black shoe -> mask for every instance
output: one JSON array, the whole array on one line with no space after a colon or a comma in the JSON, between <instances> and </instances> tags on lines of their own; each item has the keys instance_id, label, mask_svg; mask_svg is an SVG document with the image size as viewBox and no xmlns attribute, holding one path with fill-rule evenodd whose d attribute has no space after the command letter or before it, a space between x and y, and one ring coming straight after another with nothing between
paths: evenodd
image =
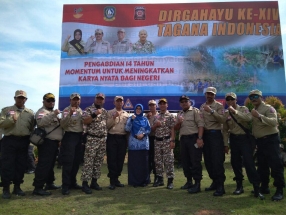
<instances>
[{"instance_id":1,"label":"black shoe","mask_svg":"<svg viewBox=\"0 0 286 215\"><path fill-rule=\"evenodd\" d=\"M236 182L237 184L236 190L232 193L235 195L239 195L243 193L244 193L243 186L242 185L242 181L238 181Z\"/></svg>"},{"instance_id":2,"label":"black shoe","mask_svg":"<svg viewBox=\"0 0 286 215\"><path fill-rule=\"evenodd\" d=\"M181 189L190 189L193 185L193 184L192 180L188 180L185 184L186 185L181 186Z\"/></svg>"},{"instance_id":3,"label":"black shoe","mask_svg":"<svg viewBox=\"0 0 286 215\"><path fill-rule=\"evenodd\" d=\"M82 189L82 186L81 186L76 183L72 185L71 184L70 189L76 189L77 190Z\"/></svg>"},{"instance_id":4,"label":"black shoe","mask_svg":"<svg viewBox=\"0 0 286 215\"><path fill-rule=\"evenodd\" d=\"M200 182L195 182L195 183L192 187L188 189L188 193L193 194L200 192L201 192L200 186Z\"/></svg>"},{"instance_id":5,"label":"black shoe","mask_svg":"<svg viewBox=\"0 0 286 215\"><path fill-rule=\"evenodd\" d=\"M173 189L174 185L173 187L173 178L168 178L167 189Z\"/></svg>"},{"instance_id":6,"label":"black shoe","mask_svg":"<svg viewBox=\"0 0 286 215\"><path fill-rule=\"evenodd\" d=\"M46 184L46 185L44 189L45 190L56 190L61 188L61 186L58 186L53 183L54 184Z\"/></svg>"},{"instance_id":7,"label":"black shoe","mask_svg":"<svg viewBox=\"0 0 286 215\"><path fill-rule=\"evenodd\" d=\"M89 186L87 181L83 181L82 186L82 191L87 194L92 194L92 191Z\"/></svg>"},{"instance_id":8,"label":"black shoe","mask_svg":"<svg viewBox=\"0 0 286 215\"><path fill-rule=\"evenodd\" d=\"M271 197L272 201L279 201L283 199L283 188L277 188L275 193L272 197L272 199Z\"/></svg>"},{"instance_id":9,"label":"black shoe","mask_svg":"<svg viewBox=\"0 0 286 215\"><path fill-rule=\"evenodd\" d=\"M3 191L2 196L3 199L10 199L11 197L10 188L8 187L3 187Z\"/></svg>"},{"instance_id":10,"label":"black shoe","mask_svg":"<svg viewBox=\"0 0 286 215\"><path fill-rule=\"evenodd\" d=\"M225 194L224 186L222 185L218 186L217 187L217 188L215 192L214 191L213 196L223 196L223 194Z\"/></svg>"},{"instance_id":11,"label":"black shoe","mask_svg":"<svg viewBox=\"0 0 286 215\"><path fill-rule=\"evenodd\" d=\"M265 198L259 191L259 186L257 185L258 186L254 185L253 184L254 189L253 194L254 192L254 197L261 199L259 200L264 200Z\"/></svg>"},{"instance_id":12,"label":"black shoe","mask_svg":"<svg viewBox=\"0 0 286 215\"><path fill-rule=\"evenodd\" d=\"M153 187L164 186L164 184L163 177L161 176L157 176L157 180L154 182Z\"/></svg>"},{"instance_id":13,"label":"black shoe","mask_svg":"<svg viewBox=\"0 0 286 215\"><path fill-rule=\"evenodd\" d=\"M18 196L25 196L25 193L21 190L20 185L14 185L14 188L12 194L14 194Z\"/></svg>"},{"instance_id":14,"label":"black shoe","mask_svg":"<svg viewBox=\"0 0 286 215\"><path fill-rule=\"evenodd\" d=\"M51 192L45 190L41 188L35 188L32 193L33 195L46 196L51 195Z\"/></svg>"},{"instance_id":15,"label":"black shoe","mask_svg":"<svg viewBox=\"0 0 286 215\"><path fill-rule=\"evenodd\" d=\"M111 190L115 190L115 188L116 188L114 184L111 184L107 187Z\"/></svg>"},{"instance_id":16,"label":"black shoe","mask_svg":"<svg viewBox=\"0 0 286 215\"><path fill-rule=\"evenodd\" d=\"M70 193L69 188L63 187L62 188L62 195L69 195Z\"/></svg>"},{"instance_id":17,"label":"black shoe","mask_svg":"<svg viewBox=\"0 0 286 215\"><path fill-rule=\"evenodd\" d=\"M115 186L118 187L124 187L124 183L123 185L118 179L115 181Z\"/></svg>"},{"instance_id":18,"label":"black shoe","mask_svg":"<svg viewBox=\"0 0 286 215\"><path fill-rule=\"evenodd\" d=\"M35 170L30 170L26 171L26 174L31 174L35 173Z\"/></svg>"},{"instance_id":19,"label":"black shoe","mask_svg":"<svg viewBox=\"0 0 286 215\"><path fill-rule=\"evenodd\" d=\"M217 187L215 182L211 182L213 183L207 188L205 188L205 191L211 191L216 190L216 186Z\"/></svg>"},{"instance_id":20,"label":"black shoe","mask_svg":"<svg viewBox=\"0 0 286 215\"><path fill-rule=\"evenodd\" d=\"M99 186L97 182L97 179L92 179L90 187L92 189L98 190L102 190L102 187Z\"/></svg>"}]
</instances>

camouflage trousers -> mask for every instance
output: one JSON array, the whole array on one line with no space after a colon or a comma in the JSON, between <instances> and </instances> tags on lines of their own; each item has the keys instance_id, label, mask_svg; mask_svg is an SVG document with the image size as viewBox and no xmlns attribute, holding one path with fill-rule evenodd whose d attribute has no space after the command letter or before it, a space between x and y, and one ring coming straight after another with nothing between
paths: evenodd
<instances>
[{"instance_id":1,"label":"camouflage trousers","mask_svg":"<svg viewBox=\"0 0 286 215\"><path fill-rule=\"evenodd\" d=\"M169 139L167 140L159 141L155 140L154 149L154 157L156 173L157 176L161 176L162 177L164 172L164 168L165 166L166 174L167 178L174 178L174 156L173 151L174 150L170 149L170 141Z\"/></svg>"},{"instance_id":2,"label":"camouflage trousers","mask_svg":"<svg viewBox=\"0 0 286 215\"><path fill-rule=\"evenodd\" d=\"M87 141L85 146L84 161L81 178L82 181L88 181L92 179L92 178L97 179L100 177L101 173L101 168L104 158L106 151L106 138L101 138L93 137L88 135L87 137Z\"/></svg>"}]
</instances>

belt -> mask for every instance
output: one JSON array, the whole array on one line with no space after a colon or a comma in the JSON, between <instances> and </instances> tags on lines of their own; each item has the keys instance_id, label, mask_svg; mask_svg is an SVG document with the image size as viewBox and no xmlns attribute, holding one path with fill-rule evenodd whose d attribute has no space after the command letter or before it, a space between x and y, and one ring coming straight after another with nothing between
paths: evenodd
<instances>
[{"instance_id":1,"label":"belt","mask_svg":"<svg viewBox=\"0 0 286 215\"><path fill-rule=\"evenodd\" d=\"M243 136L247 136L247 134L236 134L230 133L231 136L235 136L238 137Z\"/></svg>"},{"instance_id":2,"label":"belt","mask_svg":"<svg viewBox=\"0 0 286 215\"><path fill-rule=\"evenodd\" d=\"M268 138L274 137L278 135L278 133L273 134L267 135L266 135L262 137L256 139L258 140L262 140Z\"/></svg>"},{"instance_id":3,"label":"belt","mask_svg":"<svg viewBox=\"0 0 286 215\"><path fill-rule=\"evenodd\" d=\"M28 135L22 136L8 135L10 136L4 135L3 139L4 137L8 138L21 139L28 138L31 136Z\"/></svg>"},{"instance_id":4,"label":"belt","mask_svg":"<svg viewBox=\"0 0 286 215\"><path fill-rule=\"evenodd\" d=\"M185 135L181 135L181 137L193 137L197 136L197 133L193 133L195 134Z\"/></svg>"},{"instance_id":5,"label":"belt","mask_svg":"<svg viewBox=\"0 0 286 215\"><path fill-rule=\"evenodd\" d=\"M105 136L106 135L101 135L101 136L90 134L86 134L89 136L100 138L104 138Z\"/></svg>"},{"instance_id":6,"label":"belt","mask_svg":"<svg viewBox=\"0 0 286 215\"><path fill-rule=\"evenodd\" d=\"M125 139L126 135L127 134L112 134L108 133L108 136L118 137L122 138L123 136Z\"/></svg>"},{"instance_id":7,"label":"belt","mask_svg":"<svg viewBox=\"0 0 286 215\"><path fill-rule=\"evenodd\" d=\"M166 136L164 137L156 137L154 138L158 141L162 141L166 139L169 139L170 137L171 136Z\"/></svg>"},{"instance_id":8,"label":"belt","mask_svg":"<svg viewBox=\"0 0 286 215\"><path fill-rule=\"evenodd\" d=\"M211 129L209 130L204 130L204 133L217 133L222 131L220 130L215 130Z\"/></svg>"}]
</instances>

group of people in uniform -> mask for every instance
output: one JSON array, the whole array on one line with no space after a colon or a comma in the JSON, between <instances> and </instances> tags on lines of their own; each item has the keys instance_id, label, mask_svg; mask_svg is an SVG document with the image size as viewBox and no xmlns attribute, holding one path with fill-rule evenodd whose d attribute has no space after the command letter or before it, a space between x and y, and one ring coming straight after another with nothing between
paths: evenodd
<instances>
[{"instance_id":1,"label":"group of people in uniform","mask_svg":"<svg viewBox=\"0 0 286 215\"><path fill-rule=\"evenodd\" d=\"M147 31L143 29L139 31L139 39L136 43L132 44L132 42L126 37L126 33L124 28L120 28L117 32L118 39L111 45L109 41L103 40L104 33L102 29L96 29L95 34L89 37L86 43L82 40L82 32L79 28L74 31L74 39L70 41L71 35L68 35L62 45L62 51L67 53L70 57L72 55L95 54L128 54L132 53L141 54L150 54L155 52L155 48L152 42L147 40L148 35Z\"/></svg>"},{"instance_id":2,"label":"group of people in uniform","mask_svg":"<svg viewBox=\"0 0 286 215\"><path fill-rule=\"evenodd\" d=\"M35 172L33 195L47 196L52 193L48 190L61 189L63 195L69 195L72 189L80 189L87 194L91 194L93 190L102 190L97 181L101 175L101 167L106 153L107 157L108 175L110 181L109 189L114 190L125 185L119 181L128 147L128 184L134 186L147 186L150 182L150 174L154 173L154 180L153 187L164 186L164 170L167 178L167 189L173 189L174 171L174 159L173 150L175 146L176 130L179 134L180 150L181 159L186 182L180 189L185 189L191 194L201 192L202 168L202 156L204 156L205 167L212 182L204 191L213 191L213 196L221 196L225 194L224 183L226 178L224 166L225 154L229 152L230 146L231 162L237 186L234 195L239 195L244 192L243 185L244 178L242 169L244 165L249 182L253 185L253 196L265 200L264 194L270 194L269 184L270 168L276 190L271 199L277 201L283 199L283 189L285 185L283 163L280 156L277 115L276 110L271 106L264 103L261 90L250 90L249 98L254 107L250 112L248 107L237 105L237 95L232 92L225 94L227 109L219 102L215 100L216 88L208 87L205 93L206 102L202 104L200 108L192 107L189 96L183 95L178 99L182 110L177 113L176 117L168 111L168 101L164 97L158 100L159 113L157 109L157 103L154 99L148 102L149 111L143 115L143 105L137 104L134 109L134 115L130 116L127 112L123 110L124 100L123 96L114 96L114 109L108 111L104 109L105 96L102 92L95 95L94 103L83 111L80 107L81 95L77 93L70 94L70 105L63 110L60 118L60 110L54 109L55 97L52 93L48 93L43 96L43 106L34 114L32 110L26 108L27 95L25 91L19 89L15 93L15 102L13 106L3 108L1 112L0 125L4 132L2 143L2 170L1 177L3 185L2 199L11 199L10 184L14 184L13 194L21 196L25 195L20 186L23 181L30 135L36 125L48 133L43 144L38 146L38 162ZM55 179L53 169L59 144L60 148L59 159L62 165L62 185L58 186L54 184ZM82 185L78 184L76 178L80 163L80 152L85 142L84 162L81 177ZM258 166L256 170L253 157L254 146L252 142L253 138L257 147L257 156ZM252 131L249 130L249 122L252 122Z\"/></svg>"}]
</instances>

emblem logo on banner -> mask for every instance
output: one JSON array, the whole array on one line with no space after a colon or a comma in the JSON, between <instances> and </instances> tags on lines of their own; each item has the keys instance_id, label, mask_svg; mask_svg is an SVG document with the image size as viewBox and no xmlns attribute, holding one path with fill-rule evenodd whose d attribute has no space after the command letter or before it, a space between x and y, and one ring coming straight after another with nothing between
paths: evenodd
<instances>
[{"instance_id":1,"label":"emblem logo on banner","mask_svg":"<svg viewBox=\"0 0 286 215\"><path fill-rule=\"evenodd\" d=\"M115 7L111 6L108 6L104 8L104 20L107 21L111 21L115 20L116 11Z\"/></svg>"},{"instance_id":2,"label":"emblem logo on banner","mask_svg":"<svg viewBox=\"0 0 286 215\"><path fill-rule=\"evenodd\" d=\"M130 100L131 99L127 99L124 105L124 108L129 109L133 109L133 106Z\"/></svg>"},{"instance_id":3,"label":"emblem logo on banner","mask_svg":"<svg viewBox=\"0 0 286 215\"><path fill-rule=\"evenodd\" d=\"M145 7L141 7L143 6L139 7L135 7L134 15L134 19L137 20L145 20Z\"/></svg>"},{"instance_id":4,"label":"emblem logo on banner","mask_svg":"<svg viewBox=\"0 0 286 215\"><path fill-rule=\"evenodd\" d=\"M84 10L81 8L76 8L78 9L74 9L74 15L73 13L74 18L77 18L78 19L82 17L83 15L81 12Z\"/></svg>"}]
</instances>

